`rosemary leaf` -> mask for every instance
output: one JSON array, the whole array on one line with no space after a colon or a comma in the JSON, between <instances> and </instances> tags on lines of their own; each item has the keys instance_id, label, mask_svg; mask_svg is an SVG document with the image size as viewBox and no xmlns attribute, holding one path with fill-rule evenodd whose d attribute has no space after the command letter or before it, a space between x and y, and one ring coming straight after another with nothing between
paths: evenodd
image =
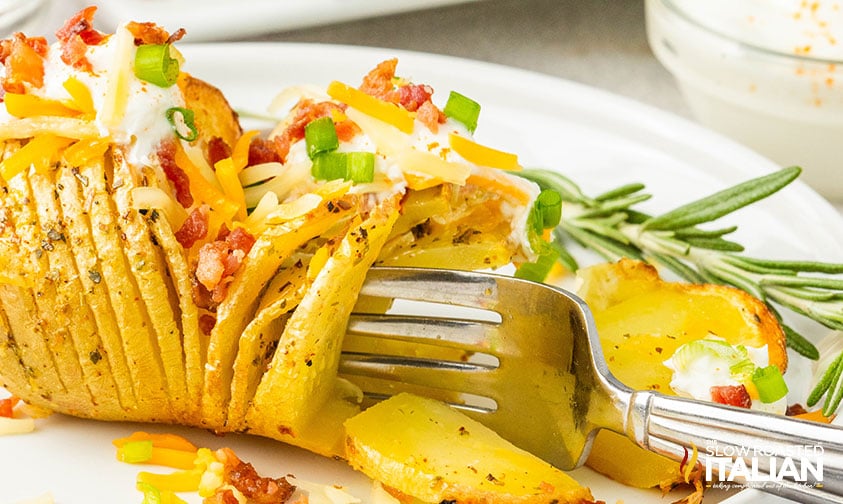
<instances>
[{"instance_id":1,"label":"rosemary leaf","mask_svg":"<svg viewBox=\"0 0 843 504\"><path fill-rule=\"evenodd\" d=\"M705 230L695 227L684 228L675 230L673 235L679 238L695 237L714 238L721 237L732 233L737 230L737 226L733 226L714 230Z\"/></svg>"},{"instance_id":2,"label":"rosemary leaf","mask_svg":"<svg viewBox=\"0 0 843 504\"><path fill-rule=\"evenodd\" d=\"M567 177L558 172L538 169L525 169L514 173L536 183L543 189L552 189L558 192L564 201L579 203L585 206L594 206L596 202L585 195L577 184Z\"/></svg>"},{"instance_id":3,"label":"rosemary leaf","mask_svg":"<svg viewBox=\"0 0 843 504\"><path fill-rule=\"evenodd\" d=\"M613 200L625 197L640 191L645 188L644 184L636 183L631 183L606 192L595 197L594 200L598 202L604 202L609 200Z\"/></svg>"},{"instance_id":4,"label":"rosemary leaf","mask_svg":"<svg viewBox=\"0 0 843 504\"><path fill-rule=\"evenodd\" d=\"M729 188L680 207L650 220L644 224L645 228L651 230L673 230L697 225L705 222L709 222L766 197L778 191L797 178L801 171L800 167L789 167L768 175L756 178Z\"/></svg>"},{"instance_id":5,"label":"rosemary leaf","mask_svg":"<svg viewBox=\"0 0 843 504\"><path fill-rule=\"evenodd\" d=\"M785 334L787 347L791 348L796 352L805 357L812 360L817 360L819 357L819 352L815 345L814 345L802 335L790 327L784 324L781 324L783 330Z\"/></svg>"},{"instance_id":6,"label":"rosemary leaf","mask_svg":"<svg viewBox=\"0 0 843 504\"><path fill-rule=\"evenodd\" d=\"M799 261L777 260L771 260L748 257L742 257L741 260L748 264L774 270L784 270L817 273L836 274L843 273L843 263L833 263L813 261Z\"/></svg>"},{"instance_id":7,"label":"rosemary leaf","mask_svg":"<svg viewBox=\"0 0 843 504\"><path fill-rule=\"evenodd\" d=\"M684 241L691 245L693 247L724 252L742 252L745 248L738 243L720 238L698 237L683 237Z\"/></svg>"}]
</instances>

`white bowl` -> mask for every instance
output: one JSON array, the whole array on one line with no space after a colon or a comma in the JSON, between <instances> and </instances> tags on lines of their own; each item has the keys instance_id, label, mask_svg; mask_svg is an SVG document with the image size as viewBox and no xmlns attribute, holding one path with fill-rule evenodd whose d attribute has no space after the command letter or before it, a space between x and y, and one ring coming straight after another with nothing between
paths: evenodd
<instances>
[{"instance_id":1,"label":"white bowl","mask_svg":"<svg viewBox=\"0 0 843 504\"><path fill-rule=\"evenodd\" d=\"M745 144L783 166L798 165L804 168L802 178L828 199L843 201L843 1L765 0L646 0L648 39L654 54L675 77L693 113L700 122Z\"/></svg>"}]
</instances>

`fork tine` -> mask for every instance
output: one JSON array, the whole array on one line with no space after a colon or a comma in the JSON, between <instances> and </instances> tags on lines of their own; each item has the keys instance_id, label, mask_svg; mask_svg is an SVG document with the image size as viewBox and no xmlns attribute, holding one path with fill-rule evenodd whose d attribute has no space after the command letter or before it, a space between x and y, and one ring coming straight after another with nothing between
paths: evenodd
<instances>
[{"instance_id":1,"label":"fork tine","mask_svg":"<svg viewBox=\"0 0 843 504\"><path fill-rule=\"evenodd\" d=\"M367 296L424 301L493 310L498 304L498 287L494 278L453 270L382 268L372 268L368 273L366 282L361 291L361 295Z\"/></svg>"},{"instance_id":2,"label":"fork tine","mask_svg":"<svg viewBox=\"0 0 843 504\"><path fill-rule=\"evenodd\" d=\"M462 319L435 319L428 317L405 315L367 314L353 314L350 319L347 331L350 335L361 335L413 343L427 343L473 351L488 347L491 335L496 331L497 325L492 322Z\"/></svg>"}]
</instances>

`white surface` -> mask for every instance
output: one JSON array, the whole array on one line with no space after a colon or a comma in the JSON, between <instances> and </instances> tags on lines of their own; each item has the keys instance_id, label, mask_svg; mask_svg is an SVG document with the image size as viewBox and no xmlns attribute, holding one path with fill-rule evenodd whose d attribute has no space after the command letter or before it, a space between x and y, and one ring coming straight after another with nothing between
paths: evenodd
<instances>
[{"instance_id":1,"label":"white surface","mask_svg":"<svg viewBox=\"0 0 843 504\"><path fill-rule=\"evenodd\" d=\"M331 46L230 44L182 47L188 62L184 69L215 84L227 94L236 108L262 112L275 94L286 85L305 83L325 84L336 78L356 85L367 70L386 57L400 56L399 74L433 85L440 102L452 88L478 100L483 106L477 134L478 140L520 153L523 165L560 169L582 184L586 191L596 193L628 182L643 181L657 197L645 208L652 212L662 211L730 184L768 172L773 166L755 154L683 120L642 105L586 87L532 73L469 61L396 51ZM368 482L336 461L325 460L269 440L237 436L215 437L201 431L161 426L108 424L56 416L40 421L38 433L0 439L0 473L5 483L2 502L6 503L52 491L59 503L136 502L140 496L134 489L134 478L139 468L115 462L111 440L137 429L180 432L204 447L230 446L268 476L292 473L302 479L347 486L364 500L368 494ZM747 245L750 253L767 257L795 257L832 260L843 260L843 221L837 212L803 184L796 183L785 191L727 220L743 227L735 238ZM665 502L659 493L628 489L583 468L574 475L592 488L596 498L612 502ZM710 494L705 502L715 502L720 496ZM331 64L312 65L313 60Z\"/></svg>"},{"instance_id":2,"label":"white surface","mask_svg":"<svg viewBox=\"0 0 843 504\"><path fill-rule=\"evenodd\" d=\"M282 0L95 0L86 3L99 5L98 18L110 33L118 23L129 20L144 21L153 21L172 30L184 27L190 34L190 40L194 42L260 35L277 31L318 25L465 2L476 0L324 0L293 1Z\"/></svg>"}]
</instances>

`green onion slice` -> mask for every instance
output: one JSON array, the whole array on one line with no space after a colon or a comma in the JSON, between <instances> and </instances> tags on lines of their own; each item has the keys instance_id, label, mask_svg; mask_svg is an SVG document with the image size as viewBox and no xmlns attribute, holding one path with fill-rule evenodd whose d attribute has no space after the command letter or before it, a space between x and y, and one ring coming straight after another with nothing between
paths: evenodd
<instances>
[{"instance_id":1,"label":"green onion slice","mask_svg":"<svg viewBox=\"0 0 843 504\"><path fill-rule=\"evenodd\" d=\"M191 142L198 138L198 132L194 123L194 111L181 107L173 107L166 110L166 118L179 138L186 141Z\"/></svg>"},{"instance_id":2,"label":"green onion slice","mask_svg":"<svg viewBox=\"0 0 843 504\"><path fill-rule=\"evenodd\" d=\"M476 129L481 107L479 103L455 91L451 91L443 111L446 116L455 120L461 123L467 128L469 132L473 133Z\"/></svg>"},{"instance_id":3,"label":"green onion slice","mask_svg":"<svg viewBox=\"0 0 843 504\"><path fill-rule=\"evenodd\" d=\"M551 247L545 247L542 253L540 254L535 262L523 263L515 270L514 277L529 280L536 282L541 282L545 280L557 261L559 256L558 252Z\"/></svg>"},{"instance_id":4,"label":"green onion slice","mask_svg":"<svg viewBox=\"0 0 843 504\"><path fill-rule=\"evenodd\" d=\"M370 152L352 152L347 154L347 164L348 174L347 178L356 183L368 183L374 181L374 165L375 163L374 154Z\"/></svg>"},{"instance_id":5,"label":"green onion slice","mask_svg":"<svg viewBox=\"0 0 843 504\"><path fill-rule=\"evenodd\" d=\"M786 396L788 388L782 375L777 366L770 365L765 367L756 369L752 376L752 381L758 391L760 402L767 403L775 402Z\"/></svg>"},{"instance_id":6,"label":"green onion slice","mask_svg":"<svg viewBox=\"0 0 843 504\"><path fill-rule=\"evenodd\" d=\"M163 88L169 87L176 83L180 70L178 60L170 57L170 44L146 44L137 47L134 65L134 71L136 76L140 79Z\"/></svg>"},{"instance_id":7,"label":"green onion slice","mask_svg":"<svg viewBox=\"0 0 843 504\"><path fill-rule=\"evenodd\" d=\"M118 448L117 457L119 461L129 463L140 463L145 462L151 459L153 450L153 444L151 440L140 440L127 442Z\"/></svg>"},{"instance_id":8,"label":"green onion slice","mask_svg":"<svg viewBox=\"0 0 843 504\"><path fill-rule=\"evenodd\" d=\"M312 176L317 180L325 180L348 179L348 157L347 153L332 152L323 152L314 156L311 171Z\"/></svg>"},{"instance_id":9,"label":"green onion slice","mask_svg":"<svg viewBox=\"0 0 843 504\"><path fill-rule=\"evenodd\" d=\"M305 139L307 151L310 158L314 159L318 154L335 150L338 148L339 144L335 126L331 118L326 116L312 121L305 126Z\"/></svg>"},{"instance_id":10,"label":"green onion slice","mask_svg":"<svg viewBox=\"0 0 843 504\"><path fill-rule=\"evenodd\" d=\"M557 191L550 189L546 189L541 191L536 201L536 204L541 215L541 223L543 229L548 229L555 228L559 223L561 219L562 200L561 196Z\"/></svg>"}]
</instances>

